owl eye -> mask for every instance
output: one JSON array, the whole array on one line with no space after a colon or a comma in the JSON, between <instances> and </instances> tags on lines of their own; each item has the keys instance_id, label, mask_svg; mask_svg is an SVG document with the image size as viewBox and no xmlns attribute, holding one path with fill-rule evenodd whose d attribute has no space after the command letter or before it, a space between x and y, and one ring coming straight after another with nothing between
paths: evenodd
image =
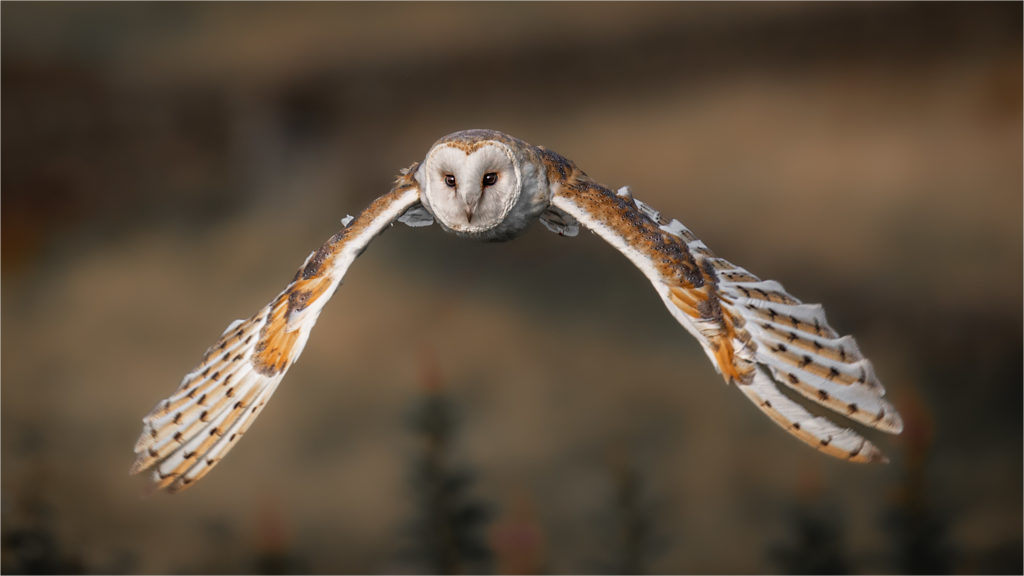
<instances>
[{"instance_id":1,"label":"owl eye","mask_svg":"<svg viewBox=\"0 0 1024 576\"><path fill-rule=\"evenodd\" d=\"M444 181L447 186L451 188L455 188L456 184L456 180L455 176L451 174L444 175Z\"/></svg>"},{"instance_id":2,"label":"owl eye","mask_svg":"<svg viewBox=\"0 0 1024 576\"><path fill-rule=\"evenodd\" d=\"M495 184L497 180L497 173L493 172L489 172L491 173L486 173L483 177L483 186L490 186Z\"/></svg>"}]
</instances>

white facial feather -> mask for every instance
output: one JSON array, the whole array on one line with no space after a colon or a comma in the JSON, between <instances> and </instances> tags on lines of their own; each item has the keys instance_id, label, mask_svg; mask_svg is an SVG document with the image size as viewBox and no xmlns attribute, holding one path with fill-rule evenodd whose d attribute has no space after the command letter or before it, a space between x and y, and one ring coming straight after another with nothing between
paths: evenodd
<instances>
[{"instance_id":1,"label":"white facial feather","mask_svg":"<svg viewBox=\"0 0 1024 576\"><path fill-rule=\"evenodd\" d=\"M478 235L499 226L517 202L522 189L519 162L509 147L499 142L488 142L470 151L451 144L439 144L429 152L416 177L423 187L424 203L431 211L443 227L460 234Z\"/></svg>"}]
</instances>

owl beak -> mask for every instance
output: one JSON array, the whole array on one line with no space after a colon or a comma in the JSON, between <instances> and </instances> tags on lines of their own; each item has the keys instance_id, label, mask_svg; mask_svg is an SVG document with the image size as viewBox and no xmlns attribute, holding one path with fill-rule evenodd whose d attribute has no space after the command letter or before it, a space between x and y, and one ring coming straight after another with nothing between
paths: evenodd
<instances>
[{"instance_id":1,"label":"owl beak","mask_svg":"<svg viewBox=\"0 0 1024 576\"><path fill-rule=\"evenodd\" d=\"M464 211L467 219L467 223L471 223L475 212L479 205L481 199L482 193L477 190L470 189L462 191L461 196L464 206Z\"/></svg>"},{"instance_id":2,"label":"owl beak","mask_svg":"<svg viewBox=\"0 0 1024 576\"><path fill-rule=\"evenodd\" d=\"M467 223L471 223L474 215L479 205L480 200L479 196L471 201L464 203L464 211L467 219Z\"/></svg>"}]
</instances>

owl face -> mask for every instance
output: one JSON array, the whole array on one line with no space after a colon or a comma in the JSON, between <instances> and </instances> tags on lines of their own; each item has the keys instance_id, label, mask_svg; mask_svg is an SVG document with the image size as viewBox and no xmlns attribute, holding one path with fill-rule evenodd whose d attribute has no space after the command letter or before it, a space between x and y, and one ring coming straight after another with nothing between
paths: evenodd
<instances>
[{"instance_id":1,"label":"owl face","mask_svg":"<svg viewBox=\"0 0 1024 576\"><path fill-rule=\"evenodd\" d=\"M465 133L458 133L463 137L443 139L432 147L416 175L423 191L423 202L443 226L459 234L481 235L500 226L519 199L522 189L522 177L520 163L513 151L507 144L496 140L465 137Z\"/></svg>"}]
</instances>

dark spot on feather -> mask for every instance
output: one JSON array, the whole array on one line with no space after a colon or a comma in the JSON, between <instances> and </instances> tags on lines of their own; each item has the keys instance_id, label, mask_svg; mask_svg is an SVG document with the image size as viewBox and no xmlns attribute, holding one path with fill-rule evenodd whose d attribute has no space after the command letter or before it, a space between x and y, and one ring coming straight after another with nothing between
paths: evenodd
<instances>
[{"instance_id":1,"label":"dark spot on feather","mask_svg":"<svg viewBox=\"0 0 1024 576\"><path fill-rule=\"evenodd\" d=\"M796 430L800 430L801 428L801 426L799 422L793 422L792 424L792 428L794 428Z\"/></svg>"},{"instance_id":2,"label":"dark spot on feather","mask_svg":"<svg viewBox=\"0 0 1024 576\"><path fill-rule=\"evenodd\" d=\"M212 380L216 381L219 380L220 376L220 372L218 371L211 376Z\"/></svg>"},{"instance_id":3,"label":"dark spot on feather","mask_svg":"<svg viewBox=\"0 0 1024 576\"><path fill-rule=\"evenodd\" d=\"M811 363L813 359L809 356L804 354L799 365L802 369Z\"/></svg>"},{"instance_id":4,"label":"dark spot on feather","mask_svg":"<svg viewBox=\"0 0 1024 576\"><path fill-rule=\"evenodd\" d=\"M195 451L188 451L183 454L183 458L186 460L190 459L191 457L195 455Z\"/></svg>"},{"instance_id":5,"label":"dark spot on feather","mask_svg":"<svg viewBox=\"0 0 1024 576\"><path fill-rule=\"evenodd\" d=\"M778 315L776 311L774 309L768 308L767 311L771 320L775 321L777 315Z\"/></svg>"},{"instance_id":6,"label":"dark spot on feather","mask_svg":"<svg viewBox=\"0 0 1024 576\"><path fill-rule=\"evenodd\" d=\"M204 410L200 415L200 421L205 422L207 422L208 411Z\"/></svg>"},{"instance_id":7,"label":"dark spot on feather","mask_svg":"<svg viewBox=\"0 0 1024 576\"><path fill-rule=\"evenodd\" d=\"M206 464L209 466L213 466L216 462L216 460L215 459L211 457L206 459Z\"/></svg>"},{"instance_id":8,"label":"dark spot on feather","mask_svg":"<svg viewBox=\"0 0 1024 576\"><path fill-rule=\"evenodd\" d=\"M251 333L249 336L248 335L244 341L244 344L249 344L253 336Z\"/></svg>"},{"instance_id":9,"label":"dark spot on feather","mask_svg":"<svg viewBox=\"0 0 1024 576\"><path fill-rule=\"evenodd\" d=\"M847 410L849 414L854 414L858 412L858 407L855 403L851 403L847 406Z\"/></svg>"},{"instance_id":10,"label":"dark spot on feather","mask_svg":"<svg viewBox=\"0 0 1024 576\"><path fill-rule=\"evenodd\" d=\"M158 452L154 447L150 447L147 451L150 457L157 457L159 453Z\"/></svg>"},{"instance_id":11,"label":"dark spot on feather","mask_svg":"<svg viewBox=\"0 0 1024 576\"><path fill-rule=\"evenodd\" d=\"M181 481L183 485L187 485L193 482L193 479L189 478L185 478Z\"/></svg>"},{"instance_id":12,"label":"dark spot on feather","mask_svg":"<svg viewBox=\"0 0 1024 576\"><path fill-rule=\"evenodd\" d=\"M820 336L822 334L821 330L821 327L817 318L816 319L815 317L814 322L815 333Z\"/></svg>"},{"instance_id":13,"label":"dark spot on feather","mask_svg":"<svg viewBox=\"0 0 1024 576\"><path fill-rule=\"evenodd\" d=\"M232 362L236 362L242 359L243 358L243 354L242 353L238 353L235 357L232 358Z\"/></svg>"},{"instance_id":14,"label":"dark spot on feather","mask_svg":"<svg viewBox=\"0 0 1024 576\"><path fill-rule=\"evenodd\" d=\"M216 435L220 435L221 431L220 433L219 427L213 427L215 428L211 429L209 435L212 436Z\"/></svg>"},{"instance_id":15,"label":"dark spot on feather","mask_svg":"<svg viewBox=\"0 0 1024 576\"><path fill-rule=\"evenodd\" d=\"M297 280L300 276L305 279L309 279L319 275L327 258L333 253L336 246L345 239L351 227L347 227L332 236L327 242L318 249L304 266L297 272L293 282Z\"/></svg>"},{"instance_id":16,"label":"dark spot on feather","mask_svg":"<svg viewBox=\"0 0 1024 576\"><path fill-rule=\"evenodd\" d=\"M240 401L239 401L234 404L233 409L237 409L242 406L242 402Z\"/></svg>"},{"instance_id":17,"label":"dark spot on feather","mask_svg":"<svg viewBox=\"0 0 1024 576\"><path fill-rule=\"evenodd\" d=\"M237 433L234 433L230 436L229 441L229 442L233 442L236 438L237 437Z\"/></svg>"},{"instance_id":18,"label":"dark spot on feather","mask_svg":"<svg viewBox=\"0 0 1024 576\"><path fill-rule=\"evenodd\" d=\"M830 367L829 373L827 379L830 381L834 379L840 375L839 371L834 367Z\"/></svg>"},{"instance_id":19,"label":"dark spot on feather","mask_svg":"<svg viewBox=\"0 0 1024 576\"><path fill-rule=\"evenodd\" d=\"M795 316L789 315L789 319L793 327L795 328L799 326L800 322Z\"/></svg>"},{"instance_id":20,"label":"dark spot on feather","mask_svg":"<svg viewBox=\"0 0 1024 576\"><path fill-rule=\"evenodd\" d=\"M762 406L768 408L772 408L772 405L770 401L768 400L766 400L762 402Z\"/></svg>"},{"instance_id":21,"label":"dark spot on feather","mask_svg":"<svg viewBox=\"0 0 1024 576\"><path fill-rule=\"evenodd\" d=\"M789 332L787 339L790 343L791 342L795 341L799 337L797 333L795 332Z\"/></svg>"},{"instance_id":22,"label":"dark spot on feather","mask_svg":"<svg viewBox=\"0 0 1024 576\"><path fill-rule=\"evenodd\" d=\"M308 305L312 292L309 290L294 290L289 294L288 301L288 307L289 311L299 311L304 309Z\"/></svg>"},{"instance_id":23,"label":"dark spot on feather","mask_svg":"<svg viewBox=\"0 0 1024 576\"><path fill-rule=\"evenodd\" d=\"M841 345L838 349L840 357L840 359L844 362L845 362L847 358L847 354L845 350Z\"/></svg>"},{"instance_id":24,"label":"dark spot on feather","mask_svg":"<svg viewBox=\"0 0 1024 576\"><path fill-rule=\"evenodd\" d=\"M558 154L543 147L537 147L542 158L547 165L556 172L561 179L566 179L572 169L572 165L570 161Z\"/></svg>"},{"instance_id":25,"label":"dark spot on feather","mask_svg":"<svg viewBox=\"0 0 1024 576\"><path fill-rule=\"evenodd\" d=\"M221 342L219 348L222 350L226 347L227 343L227 341L225 340Z\"/></svg>"},{"instance_id":26,"label":"dark spot on feather","mask_svg":"<svg viewBox=\"0 0 1024 576\"><path fill-rule=\"evenodd\" d=\"M204 370L201 375L205 378L208 375L211 368L211 367L207 366Z\"/></svg>"},{"instance_id":27,"label":"dark spot on feather","mask_svg":"<svg viewBox=\"0 0 1024 576\"><path fill-rule=\"evenodd\" d=\"M823 401L827 401L829 399L829 395L827 391L823 390L818 390L817 394L818 394L819 399Z\"/></svg>"},{"instance_id":28,"label":"dark spot on feather","mask_svg":"<svg viewBox=\"0 0 1024 576\"><path fill-rule=\"evenodd\" d=\"M205 405L204 403L208 394L205 393L198 399L197 404L201 405Z\"/></svg>"},{"instance_id":29,"label":"dark spot on feather","mask_svg":"<svg viewBox=\"0 0 1024 576\"><path fill-rule=\"evenodd\" d=\"M151 428L150 431L150 433L151 437L156 438L158 434L157 430L155 428Z\"/></svg>"},{"instance_id":30,"label":"dark spot on feather","mask_svg":"<svg viewBox=\"0 0 1024 576\"><path fill-rule=\"evenodd\" d=\"M853 458L857 456L861 451L863 447L863 443L855 449L849 452L849 458Z\"/></svg>"},{"instance_id":31,"label":"dark spot on feather","mask_svg":"<svg viewBox=\"0 0 1024 576\"><path fill-rule=\"evenodd\" d=\"M178 424L180 424L182 420L183 414L182 412L178 412L175 416L173 420L173 423L177 425Z\"/></svg>"},{"instance_id":32,"label":"dark spot on feather","mask_svg":"<svg viewBox=\"0 0 1024 576\"><path fill-rule=\"evenodd\" d=\"M704 259L702 268L704 273L707 277L711 279L716 279L717 275L714 265L711 259ZM695 283L698 287L703 285L703 280L701 277L701 283L698 285Z\"/></svg>"},{"instance_id":33,"label":"dark spot on feather","mask_svg":"<svg viewBox=\"0 0 1024 576\"><path fill-rule=\"evenodd\" d=\"M717 299L709 298L699 303L696 308L702 319L711 320L717 323L721 321L722 315L721 308Z\"/></svg>"},{"instance_id":34,"label":"dark spot on feather","mask_svg":"<svg viewBox=\"0 0 1024 576\"><path fill-rule=\"evenodd\" d=\"M225 352L221 358L222 363L223 362L226 362L230 356L230 352Z\"/></svg>"},{"instance_id":35,"label":"dark spot on feather","mask_svg":"<svg viewBox=\"0 0 1024 576\"><path fill-rule=\"evenodd\" d=\"M741 286L738 286L739 290L743 293L745 297L750 298L750 294L749 290Z\"/></svg>"},{"instance_id":36,"label":"dark spot on feather","mask_svg":"<svg viewBox=\"0 0 1024 576\"><path fill-rule=\"evenodd\" d=\"M857 381L857 382L862 384L865 383L866 379L866 371L862 368L860 372L860 376Z\"/></svg>"},{"instance_id":37,"label":"dark spot on feather","mask_svg":"<svg viewBox=\"0 0 1024 576\"><path fill-rule=\"evenodd\" d=\"M226 397L230 398L234 396L235 389L233 386L226 391Z\"/></svg>"},{"instance_id":38,"label":"dark spot on feather","mask_svg":"<svg viewBox=\"0 0 1024 576\"><path fill-rule=\"evenodd\" d=\"M754 288L754 291L762 297L762 299L767 299L768 295L763 289L759 288Z\"/></svg>"},{"instance_id":39,"label":"dark spot on feather","mask_svg":"<svg viewBox=\"0 0 1024 576\"><path fill-rule=\"evenodd\" d=\"M820 445L824 447L824 446L828 446L831 442L833 437L829 436L825 439L820 440Z\"/></svg>"},{"instance_id":40,"label":"dark spot on feather","mask_svg":"<svg viewBox=\"0 0 1024 576\"><path fill-rule=\"evenodd\" d=\"M823 348L823 346L816 340L812 340L813 344L816 350L822 350Z\"/></svg>"},{"instance_id":41,"label":"dark spot on feather","mask_svg":"<svg viewBox=\"0 0 1024 576\"><path fill-rule=\"evenodd\" d=\"M229 383L233 376L233 372L232 374L228 374L225 378L223 384L227 385Z\"/></svg>"},{"instance_id":42,"label":"dark spot on feather","mask_svg":"<svg viewBox=\"0 0 1024 576\"><path fill-rule=\"evenodd\" d=\"M884 408L882 408L877 414L874 419L873 422L877 422L883 419L885 412Z\"/></svg>"},{"instance_id":43,"label":"dark spot on feather","mask_svg":"<svg viewBox=\"0 0 1024 576\"><path fill-rule=\"evenodd\" d=\"M776 350L779 352L787 352L788 348L783 344L782 343L778 343Z\"/></svg>"},{"instance_id":44,"label":"dark spot on feather","mask_svg":"<svg viewBox=\"0 0 1024 576\"><path fill-rule=\"evenodd\" d=\"M792 384L796 384L799 383L799 380L795 374L791 373L787 374L789 380Z\"/></svg>"},{"instance_id":45,"label":"dark spot on feather","mask_svg":"<svg viewBox=\"0 0 1024 576\"><path fill-rule=\"evenodd\" d=\"M180 431L179 431L174 434L173 439L175 441L179 443L181 443L183 436L182 432Z\"/></svg>"}]
</instances>

